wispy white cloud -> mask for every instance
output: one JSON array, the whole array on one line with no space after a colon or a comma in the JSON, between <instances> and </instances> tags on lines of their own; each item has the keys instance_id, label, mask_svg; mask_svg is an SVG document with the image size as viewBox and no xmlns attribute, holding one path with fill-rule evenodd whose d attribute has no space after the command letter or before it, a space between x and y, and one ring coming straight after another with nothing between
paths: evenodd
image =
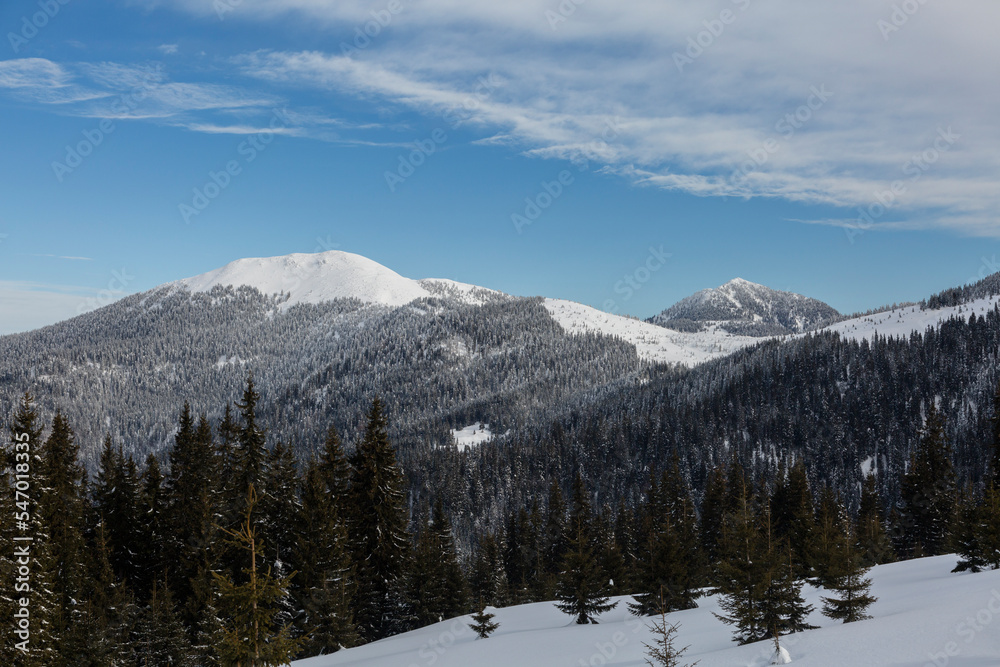
<instances>
[{"instance_id":1,"label":"wispy white cloud","mask_svg":"<svg viewBox=\"0 0 1000 667\"><path fill-rule=\"evenodd\" d=\"M162 44L156 48L165 55L172 55L178 53L179 48L178 44Z\"/></svg>"},{"instance_id":2,"label":"wispy white cloud","mask_svg":"<svg viewBox=\"0 0 1000 667\"><path fill-rule=\"evenodd\" d=\"M244 87L210 82L172 81L161 63L130 64L114 62L79 63L57 63L41 58L0 61L0 90L26 103L49 108L63 115L102 119L152 121L210 134L254 134L265 130L280 134L329 140L338 138L332 129L361 130L377 128L379 124L353 124L309 108L299 110L285 109L284 115L290 121L285 127L273 128L266 125L275 108L286 108L286 101L282 96Z\"/></svg>"},{"instance_id":3,"label":"wispy white cloud","mask_svg":"<svg viewBox=\"0 0 1000 667\"><path fill-rule=\"evenodd\" d=\"M1000 105L1000 45L990 32L1000 20L1000 5L984 0L926 3L903 23L892 17L893 4L852 0L821 4L725 0L696 3L663 0L622 3L600 0L579 4L533 0L505 3L471 3L449 0L409 2L371 44L344 57L339 47L328 52L257 52L236 61L244 71L279 86L300 86L370 97L430 114L459 107L474 93L477 77L493 74L505 82L471 110L468 121L484 127L483 143L506 143L540 158L586 157L642 184L710 196L770 197L850 208L866 206L898 180L906 186L891 210L918 223L975 234L1000 235L999 163L1000 129L993 116ZM345 0L244 0L238 11L247 20L305 17L351 42L351 27L364 26L383 3ZM608 118L618 118L620 129L610 141L600 141ZM960 138L942 150L936 136L949 128ZM175 4L196 12L195 3L178 0Z\"/></svg>"}]
</instances>

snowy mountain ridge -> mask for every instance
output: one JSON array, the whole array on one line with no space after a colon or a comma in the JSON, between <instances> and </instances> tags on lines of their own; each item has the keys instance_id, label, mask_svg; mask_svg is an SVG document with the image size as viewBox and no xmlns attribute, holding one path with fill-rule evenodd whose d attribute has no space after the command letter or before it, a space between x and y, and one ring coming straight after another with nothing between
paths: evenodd
<instances>
[{"instance_id":1,"label":"snowy mountain ridge","mask_svg":"<svg viewBox=\"0 0 1000 667\"><path fill-rule=\"evenodd\" d=\"M216 287L247 285L266 295L288 295L281 305L282 311L299 303L316 304L341 298L353 298L367 304L398 308L421 298L436 297L477 307L494 301L514 298L499 291L446 279L408 279L374 261L354 253L333 250L315 254L296 254L266 258L251 258L236 260L219 269L168 284L169 288L194 292L209 292ZM631 318L607 313L578 303L557 299L544 299L543 305L563 330L571 334L595 333L618 337L634 346L639 357L650 362L693 366L760 342L758 337L737 335L711 325L698 332L680 332Z\"/></svg>"}]
</instances>

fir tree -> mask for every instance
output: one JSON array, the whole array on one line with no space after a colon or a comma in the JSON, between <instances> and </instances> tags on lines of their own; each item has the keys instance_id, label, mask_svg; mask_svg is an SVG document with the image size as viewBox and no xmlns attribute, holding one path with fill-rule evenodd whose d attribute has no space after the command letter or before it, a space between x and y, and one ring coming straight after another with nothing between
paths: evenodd
<instances>
[{"instance_id":1,"label":"fir tree","mask_svg":"<svg viewBox=\"0 0 1000 667\"><path fill-rule=\"evenodd\" d=\"M592 528L592 512L582 477L578 473L573 484L572 509L569 521L569 539L557 588L557 607L563 612L576 617L577 624L596 623L596 616L617 607L617 602L610 602L607 593L608 581L595 552L595 541Z\"/></svg>"},{"instance_id":2,"label":"fir tree","mask_svg":"<svg viewBox=\"0 0 1000 667\"><path fill-rule=\"evenodd\" d=\"M355 619L359 632L366 641L374 641L406 630L409 626L408 605L405 595L405 578L410 559L410 539L407 531L408 519L405 501L405 480L396 462L395 452L388 439L387 424L380 399L373 400L364 437L357 447L352 460L353 474L349 497L349 517L350 533L355 542L357 585L355 600Z\"/></svg>"},{"instance_id":3,"label":"fir tree","mask_svg":"<svg viewBox=\"0 0 1000 667\"><path fill-rule=\"evenodd\" d=\"M976 499L970 486L965 492L960 502L959 523L955 536L956 551L961 557L953 572L969 571L974 573L1000 567L1000 495L991 481L982 499Z\"/></svg>"},{"instance_id":4,"label":"fir tree","mask_svg":"<svg viewBox=\"0 0 1000 667\"><path fill-rule=\"evenodd\" d=\"M479 604L479 610L471 616L474 623L468 625L476 634L478 639L486 639L499 628L499 623L492 620L496 615L488 612L485 606Z\"/></svg>"}]
</instances>

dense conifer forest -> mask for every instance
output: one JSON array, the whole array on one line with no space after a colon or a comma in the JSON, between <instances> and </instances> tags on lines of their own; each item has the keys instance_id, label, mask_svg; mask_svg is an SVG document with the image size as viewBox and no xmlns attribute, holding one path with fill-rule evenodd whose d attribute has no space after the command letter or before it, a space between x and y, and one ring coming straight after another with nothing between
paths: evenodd
<instances>
[{"instance_id":1,"label":"dense conifer forest","mask_svg":"<svg viewBox=\"0 0 1000 667\"><path fill-rule=\"evenodd\" d=\"M138 461L109 435L104 441L96 470L87 474L72 425L61 412L42 416L28 393L9 416L4 442L0 526L2 580L24 579L25 589L4 587L0 604L4 618L23 618L23 634L4 634L3 662L15 665L278 665L292 658L328 653L476 611L476 628L491 633L487 607L551 599L576 623L595 623L614 595L633 594L630 612L643 617L690 607L709 589L723 594L720 621L732 626L735 640L747 643L807 629L808 608L799 592L807 580L827 590L822 613L846 623L862 619L873 600L865 573L875 563L959 551L961 569L978 570L1000 566L1000 503L996 492L1000 467L1000 388L994 389L977 467L962 461L952 443L948 402L932 403L913 427L917 440L899 474L898 491L881 481L886 469L874 467L861 479L855 503L802 457L780 456L772 470L745 466L735 449L693 482L679 448L643 477L632 494L622 494L612 502L597 490L601 480L580 460L567 484L525 485L503 520L457 538L452 522L464 511L448 493L420 494L404 473L389 435L394 417L378 397L368 404L364 430L355 442L344 443L333 424L318 433L305 456L274 440L257 410L261 396L251 373L240 400L224 406L221 419L213 422L186 403L178 408L174 440L165 454ZM28 544L30 568L22 570L14 548Z\"/></svg>"}]
</instances>

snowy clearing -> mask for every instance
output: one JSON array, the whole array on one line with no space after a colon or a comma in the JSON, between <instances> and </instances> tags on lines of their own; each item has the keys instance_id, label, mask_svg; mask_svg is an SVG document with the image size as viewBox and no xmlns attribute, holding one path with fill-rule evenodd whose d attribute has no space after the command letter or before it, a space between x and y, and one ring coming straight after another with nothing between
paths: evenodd
<instances>
[{"instance_id":1,"label":"snowy clearing","mask_svg":"<svg viewBox=\"0 0 1000 667\"><path fill-rule=\"evenodd\" d=\"M872 570L873 594L880 598L869 611L874 619L845 625L831 621L815 610L809 621L821 628L782 638L792 664L807 667L995 667L1000 664L1000 640L996 639L1000 612L1000 571L971 574L950 574L957 558L945 556L880 566ZM538 603L496 610L496 620L502 625L491 638L479 641L467 626L468 615L357 648L292 663L297 667L584 667L600 665L638 667L645 664L643 642L653 641L644 621L628 614L623 598L616 609L602 616L599 625L577 626L550 603ZM680 625L676 646L691 645L684 662L699 661L699 667L765 667L775 652L771 640L738 647L731 639L730 628L711 615L719 609L715 598L702 598L698 609L672 613L667 620ZM809 602L819 607L821 592L808 586L802 591Z\"/></svg>"},{"instance_id":2,"label":"snowy clearing","mask_svg":"<svg viewBox=\"0 0 1000 667\"><path fill-rule=\"evenodd\" d=\"M451 430L452 436L459 450L463 450L467 448L481 444L493 438L493 433L489 430L489 425L481 422L478 422L458 430Z\"/></svg>"},{"instance_id":3,"label":"snowy clearing","mask_svg":"<svg viewBox=\"0 0 1000 667\"><path fill-rule=\"evenodd\" d=\"M557 299L545 299L544 306L565 331L576 334L594 332L618 337L635 346L638 356L643 359L660 363L675 363L687 366L692 366L726 356L743 348L763 342L765 338L735 335L711 326L703 332L691 333L675 331L647 322L607 313L579 303Z\"/></svg>"}]
</instances>

